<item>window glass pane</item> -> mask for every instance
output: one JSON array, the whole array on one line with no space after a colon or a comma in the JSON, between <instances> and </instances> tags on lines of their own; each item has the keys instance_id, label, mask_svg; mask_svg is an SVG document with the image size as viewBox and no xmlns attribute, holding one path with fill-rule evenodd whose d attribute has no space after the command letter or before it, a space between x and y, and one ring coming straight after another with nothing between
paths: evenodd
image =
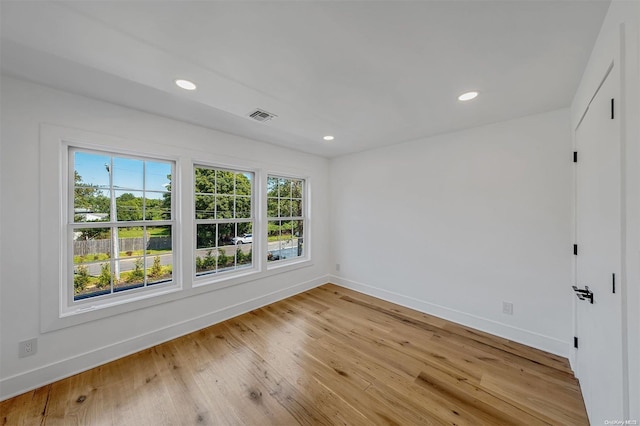
<instances>
[{"instance_id":1,"label":"window glass pane","mask_svg":"<svg viewBox=\"0 0 640 426\"><path fill-rule=\"evenodd\" d=\"M293 226L293 230L292 243L295 248L297 256L303 256L304 254L303 246L304 238L304 220L297 220L292 222Z\"/></svg>"},{"instance_id":2,"label":"window glass pane","mask_svg":"<svg viewBox=\"0 0 640 426\"><path fill-rule=\"evenodd\" d=\"M268 197L278 197L278 193L279 184L278 186L279 179L275 177L268 177L267 184L267 193Z\"/></svg>"},{"instance_id":3,"label":"window glass pane","mask_svg":"<svg viewBox=\"0 0 640 426\"><path fill-rule=\"evenodd\" d=\"M235 177L236 181L236 189L235 191L236 195L251 195L252 181L252 173L236 173Z\"/></svg>"},{"instance_id":4,"label":"window glass pane","mask_svg":"<svg viewBox=\"0 0 640 426\"><path fill-rule=\"evenodd\" d=\"M235 224L231 223L224 224L218 224L218 247L227 246L234 246L233 238L236 237Z\"/></svg>"},{"instance_id":5,"label":"window glass pane","mask_svg":"<svg viewBox=\"0 0 640 426\"><path fill-rule=\"evenodd\" d=\"M119 257L125 257L140 256L144 254L145 246L145 232L144 227L136 226L138 227L119 227L114 230L117 234L118 237L117 242L117 252L119 253Z\"/></svg>"},{"instance_id":6,"label":"window glass pane","mask_svg":"<svg viewBox=\"0 0 640 426\"><path fill-rule=\"evenodd\" d=\"M74 192L73 196L74 214L74 222L108 221L110 208L109 175L105 168L104 164L110 164L110 157L102 155L91 154L80 152L74 152Z\"/></svg>"},{"instance_id":7,"label":"window glass pane","mask_svg":"<svg viewBox=\"0 0 640 426\"><path fill-rule=\"evenodd\" d=\"M195 195L195 213L196 219L215 219L215 195Z\"/></svg>"},{"instance_id":8,"label":"window glass pane","mask_svg":"<svg viewBox=\"0 0 640 426\"><path fill-rule=\"evenodd\" d=\"M111 284L112 278L110 262L103 262L91 264L82 264L74 266L73 282L74 288L74 300L79 300L87 298L111 293Z\"/></svg>"},{"instance_id":9,"label":"window glass pane","mask_svg":"<svg viewBox=\"0 0 640 426\"><path fill-rule=\"evenodd\" d=\"M274 221L268 221L268 260L271 261L279 260L280 247L281 233L281 221L278 220Z\"/></svg>"},{"instance_id":10,"label":"window glass pane","mask_svg":"<svg viewBox=\"0 0 640 426\"><path fill-rule=\"evenodd\" d=\"M212 169L196 167L195 170L195 180L194 185L196 193L200 193L215 194L216 190L215 181L216 176L215 170Z\"/></svg>"},{"instance_id":11,"label":"window glass pane","mask_svg":"<svg viewBox=\"0 0 640 426\"><path fill-rule=\"evenodd\" d=\"M110 178L109 173L111 157L103 154L88 153L76 151L74 154L74 175L75 185L81 185L92 186L101 189L110 188Z\"/></svg>"},{"instance_id":12,"label":"window glass pane","mask_svg":"<svg viewBox=\"0 0 640 426\"><path fill-rule=\"evenodd\" d=\"M228 219L233 218L234 212L234 197L227 195L216 195L216 207L217 211L216 216L217 219Z\"/></svg>"},{"instance_id":13,"label":"window glass pane","mask_svg":"<svg viewBox=\"0 0 640 426\"><path fill-rule=\"evenodd\" d=\"M302 200L297 199L293 199L292 201L291 199L291 216L294 217L302 217Z\"/></svg>"},{"instance_id":14,"label":"window glass pane","mask_svg":"<svg viewBox=\"0 0 640 426\"><path fill-rule=\"evenodd\" d=\"M253 223L251 222L246 222L244 223L238 223L237 225L238 235L244 235L246 234L253 235L253 228L252 230Z\"/></svg>"},{"instance_id":15,"label":"window glass pane","mask_svg":"<svg viewBox=\"0 0 640 426\"><path fill-rule=\"evenodd\" d=\"M241 245L237 247L236 252L236 262L238 267L250 267L252 264L252 245L248 245L244 244L246 245Z\"/></svg>"},{"instance_id":16,"label":"window glass pane","mask_svg":"<svg viewBox=\"0 0 640 426\"><path fill-rule=\"evenodd\" d=\"M300 256L302 251L302 239L295 235L301 231L302 221L290 221L288 222L283 222L281 226L281 232L280 249L278 255L279 260L292 258Z\"/></svg>"},{"instance_id":17,"label":"window glass pane","mask_svg":"<svg viewBox=\"0 0 640 426\"><path fill-rule=\"evenodd\" d=\"M110 220L110 191L106 190L100 190L90 187L75 186L74 191L74 214L73 221L78 222L104 222Z\"/></svg>"},{"instance_id":18,"label":"window glass pane","mask_svg":"<svg viewBox=\"0 0 640 426\"><path fill-rule=\"evenodd\" d=\"M235 184L235 173L233 172L221 170L216 170L216 194L234 194Z\"/></svg>"},{"instance_id":19,"label":"window glass pane","mask_svg":"<svg viewBox=\"0 0 640 426\"><path fill-rule=\"evenodd\" d=\"M291 195L294 198L302 198L303 181L301 180L292 180Z\"/></svg>"},{"instance_id":20,"label":"window glass pane","mask_svg":"<svg viewBox=\"0 0 640 426\"><path fill-rule=\"evenodd\" d=\"M291 196L291 180L287 179L281 178L279 182L279 197L282 198L290 198Z\"/></svg>"},{"instance_id":21,"label":"window glass pane","mask_svg":"<svg viewBox=\"0 0 640 426\"><path fill-rule=\"evenodd\" d=\"M268 208L267 216L270 217L278 217L279 215L278 203L278 199L269 198L267 201L267 210Z\"/></svg>"},{"instance_id":22,"label":"window glass pane","mask_svg":"<svg viewBox=\"0 0 640 426\"><path fill-rule=\"evenodd\" d=\"M117 221L140 221L143 217L143 192L133 191L128 192L119 190L115 191L116 199Z\"/></svg>"},{"instance_id":23,"label":"window glass pane","mask_svg":"<svg viewBox=\"0 0 640 426\"><path fill-rule=\"evenodd\" d=\"M287 199L280 199L279 202L279 209L280 217L290 217L291 215L291 209L292 205L291 204L291 200Z\"/></svg>"},{"instance_id":24,"label":"window glass pane","mask_svg":"<svg viewBox=\"0 0 640 426\"><path fill-rule=\"evenodd\" d=\"M119 188L131 190L144 190L144 163L142 160L126 158L113 157L113 188Z\"/></svg>"},{"instance_id":25,"label":"window glass pane","mask_svg":"<svg viewBox=\"0 0 640 426\"><path fill-rule=\"evenodd\" d=\"M150 191L164 192L171 190L171 179L172 167L170 163L155 162L151 161L145 161L145 190Z\"/></svg>"},{"instance_id":26,"label":"window glass pane","mask_svg":"<svg viewBox=\"0 0 640 426\"><path fill-rule=\"evenodd\" d=\"M217 224L198 224L196 227L196 245L197 249L205 248L209 248L216 247L217 233Z\"/></svg>"},{"instance_id":27,"label":"window glass pane","mask_svg":"<svg viewBox=\"0 0 640 426\"><path fill-rule=\"evenodd\" d=\"M238 223L234 225L237 231L235 236L232 240L232 244L238 245L253 244L253 235L251 229L251 223Z\"/></svg>"},{"instance_id":28,"label":"window glass pane","mask_svg":"<svg viewBox=\"0 0 640 426\"><path fill-rule=\"evenodd\" d=\"M235 218L251 218L251 198L248 196L236 196L236 213Z\"/></svg>"},{"instance_id":29,"label":"window glass pane","mask_svg":"<svg viewBox=\"0 0 640 426\"><path fill-rule=\"evenodd\" d=\"M215 272L217 267L216 265L217 259L217 249L211 248L207 249L196 250L196 257L195 261L196 269L196 275L201 275L212 272Z\"/></svg>"},{"instance_id":30,"label":"window glass pane","mask_svg":"<svg viewBox=\"0 0 640 426\"><path fill-rule=\"evenodd\" d=\"M145 191L145 220L171 220L171 192L151 192Z\"/></svg>"},{"instance_id":31,"label":"window glass pane","mask_svg":"<svg viewBox=\"0 0 640 426\"><path fill-rule=\"evenodd\" d=\"M75 228L73 232L73 248L74 264L104 261L111 258L111 228Z\"/></svg>"},{"instance_id":32,"label":"window glass pane","mask_svg":"<svg viewBox=\"0 0 640 426\"><path fill-rule=\"evenodd\" d=\"M292 221L283 221L281 226L281 230L282 240L284 241L286 240L288 244L289 243L292 237L292 233L293 223Z\"/></svg>"},{"instance_id":33,"label":"window glass pane","mask_svg":"<svg viewBox=\"0 0 640 426\"><path fill-rule=\"evenodd\" d=\"M146 276L148 285L163 283L172 280L172 271L173 267L172 262L172 256L167 254L159 254L152 256L148 256L146 259Z\"/></svg>"},{"instance_id":34,"label":"window glass pane","mask_svg":"<svg viewBox=\"0 0 640 426\"><path fill-rule=\"evenodd\" d=\"M160 255L164 256L172 253L172 226L166 226L146 227L146 250L145 252L147 256L152 255Z\"/></svg>"},{"instance_id":35,"label":"window glass pane","mask_svg":"<svg viewBox=\"0 0 640 426\"><path fill-rule=\"evenodd\" d=\"M235 246L225 246L218 248L217 263L217 268L218 272L222 272L229 271L233 269L235 265Z\"/></svg>"},{"instance_id":36,"label":"window glass pane","mask_svg":"<svg viewBox=\"0 0 640 426\"><path fill-rule=\"evenodd\" d=\"M137 256L139 257L131 257L115 261L114 265L120 269L113 271L114 279L114 291L119 291L128 290L144 286L145 278L145 266L143 257Z\"/></svg>"}]
</instances>

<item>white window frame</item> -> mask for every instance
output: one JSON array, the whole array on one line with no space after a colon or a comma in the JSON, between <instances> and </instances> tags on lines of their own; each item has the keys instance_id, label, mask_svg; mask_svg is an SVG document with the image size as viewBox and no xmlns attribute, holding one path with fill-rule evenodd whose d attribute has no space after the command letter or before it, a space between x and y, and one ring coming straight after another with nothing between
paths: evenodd
<instances>
[{"instance_id":1,"label":"white window frame","mask_svg":"<svg viewBox=\"0 0 640 426\"><path fill-rule=\"evenodd\" d=\"M313 265L312 258L312 180L301 170L286 166L278 170L263 169L261 162L233 157L197 148L185 148L166 142L136 140L43 123L40 128L39 164L34 165L39 171L39 240L32 242L38 253L40 292L40 331L44 333L105 318L134 312L138 310L261 279ZM173 247L174 258L173 273L174 284L149 291L138 292L124 300L113 298L102 303L87 303L83 306L69 309L67 295L62 295L61 286L66 286L69 254L67 227L69 207L69 175L68 152L69 146L95 151L176 162L172 180L172 201L174 210ZM254 177L252 194L253 224L253 267L240 270L232 274L221 274L211 280L195 280L195 261L194 186L195 164L229 170L252 172ZM303 256L267 264L267 175L304 180L304 216L305 251Z\"/></svg>"},{"instance_id":2,"label":"white window frame","mask_svg":"<svg viewBox=\"0 0 640 426\"><path fill-rule=\"evenodd\" d=\"M226 283L231 286L236 281L229 281L235 278L253 274L260 271L260 264L258 260L261 252L260 247L260 239L256 234L257 227L259 227L256 212L257 189L257 185L259 174L258 170L253 170L227 165L214 164L202 162L192 163L192 174L193 184L191 190L191 195L193 202L193 243L191 263L193 270L193 286L196 287L204 285ZM252 175L250 200L251 204L250 218L228 218L200 219L196 218L195 203L196 196L195 187L195 178L196 168L204 168L212 170L236 173L247 173ZM197 229L198 225L214 224L235 224L238 223L251 223L251 227L253 236L252 251L252 262L250 267L243 267L221 272L214 271L209 273L198 274L195 263L198 251L197 244Z\"/></svg>"},{"instance_id":3,"label":"white window frame","mask_svg":"<svg viewBox=\"0 0 640 426\"><path fill-rule=\"evenodd\" d=\"M40 293L41 315L40 326L42 333L142 308L175 299L174 294L182 289L182 265L180 213L178 208L180 193L180 163L178 157L154 153L157 149L150 143L135 143L137 150L131 150L132 141L74 129L42 124L40 128L40 262L41 286ZM69 160L72 147L84 151L105 153L109 155L169 162L173 163L172 188L172 245L173 261L172 282L137 290L123 291L108 297L96 297L73 301L73 267L72 226L68 216L73 213L73 171Z\"/></svg>"},{"instance_id":4,"label":"white window frame","mask_svg":"<svg viewBox=\"0 0 640 426\"><path fill-rule=\"evenodd\" d=\"M265 177L264 192L264 205L265 215L264 226L261 231L266 241L267 248L263 257L267 266L267 270L275 270L293 265L309 263L311 259L311 252L309 219L310 213L310 196L309 192L310 184L310 178L307 176L303 176L286 173L274 172L268 172ZM281 220L284 218L295 220L302 220L303 228L303 240L304 248L302 256L298 256L290 258L271 261L267 261L268 251L268 225L270 220ZM268 217L268 184L269 178L277 178L297 180L302 181L302 217Z\"/></svg>"},{"instance_id":5,"label":"white window frame","mask_svg":"<svg viewBox=\"0 0 640 426\"><path fill-rule=\"evenodd\" d=\"M135 160L150 161L171 164L172 181L176 170L176 162L162 158L130 154L112 150L107 151L92 149L64 143L67 150L68 186L67 193L66 236L67 262L66 267L67 275L66 280L67 286L61 286L62 298L66 303L62 310L64 312L72 312L84 309L88 306L96 307L116 303L122 303L141 296L137 293L165 293L164 289L159 288L174 286L176 281L173 272L171 279L165 282L149 285L145 284L139 288L124 290L114 290L112 284L112 292L107 294L94 296L76 300L73 283L74 273L74 259L73 236L75 230L95 228L110 228L112 233L115 228L161 226L171 226L171 260L172 270L179 253L173 250L176 245L175 236L176 224L175 199L180 195L179 187L172 188L171 195L171 220L155 220L119 221L112 216L117 212L111 211L114 207L112 198L110 210L110 220L106 222L75 222L74 201L74 176L75 167L73 157L77 152L107 156L111 158L110 167L113 167L113 158L117 157ZM119 262L119 255L112 252L112 256L107 263L111 266L110 270L113 275L115 262ZM113 174L110 172L109 183L109 192L117 190L113 184ZM143 262L146 270L147 256L146 252L143 256ZM115 198L115 193L110 195Z\"/></svg>"}]
</instances>

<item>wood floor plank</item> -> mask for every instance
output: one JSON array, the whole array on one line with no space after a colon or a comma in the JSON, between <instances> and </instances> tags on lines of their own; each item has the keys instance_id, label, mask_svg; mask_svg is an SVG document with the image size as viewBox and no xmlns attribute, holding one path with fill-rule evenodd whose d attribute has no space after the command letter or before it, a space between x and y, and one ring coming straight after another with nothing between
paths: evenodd
<instances>
[{"instance_id":1,"label":"wood floor plank","mask_svg":"<svg viewBox=\"0 0 640 426\"><path fill-rule=\"evenodd\" d=\"M480 422L481 418L485 422L497 422L504 425L515 425L524 424L532 426L546 424L544 421L488 392L480 386L472 384L462 376L457 376L434 367L428 367L417 376L416 383L427 388L449 400L456 405L467 409L474 413L474 417Z\"/></svg>"},{"instance_id":2,"label":"wood floor plank","mask_svg":"<svg viewBox=\"0 0 640 426\"><path fill-rule=\"evenodd\" d=\"M46 409L50 393L51 385L48 385L7 400L0 403L0 413L2 416L2 425L23 425L40 424Z\"/></svg>"},{"instance_id":3,"label":"wood floor plank","mask_svg":"<svg viewBox=\"0 0 640 426\"><path fill-rule=\"evenodd\" d=\"M0 425L171 425L182 424L215 425L434 425L589 424L579 386L564 358L335 285L327 284L237 317L15 397L0 403Z\"/></svg>"},{"instance_id":4,"label":"wood floor plank","mask_svg":"<svg viewBox=\"0 0 640 426\"><path fill-rule=\"evenodd\" d=\"M260 317L251 317L250 325L259 331L256 333L244 333L241 337L252 347L257 349L262 356L279 369L290 383L306 394L311 395L321 411L331 419L335 420L333 424L368 425L372 422L362 413L371 411L372 405L364 406L355 398L344 398L343 394L352 395L361 394L371 384L354 376L345 375L338 365L316 358L310 354L310 346L315 346L316 339L304 342L306 334L294 327L287 332L288 340L271 340L268 335L260 335L260 320L266 325L273 327L273 322ZM275 325L279 328L289 328L289 323L283 322ZM290 360L290 353L294 353L293 364ZM238 320L249 320L246 315ZM304 344L298 344L301 337Z\"/></svg>"}]
</instances>

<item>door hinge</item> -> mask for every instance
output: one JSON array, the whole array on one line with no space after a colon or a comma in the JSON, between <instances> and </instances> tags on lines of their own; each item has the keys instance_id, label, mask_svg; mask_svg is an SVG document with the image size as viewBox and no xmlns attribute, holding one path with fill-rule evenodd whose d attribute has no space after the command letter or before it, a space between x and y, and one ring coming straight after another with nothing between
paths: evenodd
<instances>
[{"instance_id":1,"label":"door hinge","mask_svg":"<svg viewBox=\"0 0 640 426\"><path fill-rule=\"evenodd\" d=\"M578 155L577 151L574 151L573 154L573 162L576 163L577 163L577 159Z\"/></svg>"},{"instance_id":2,"label":"door hinge","mask_svg":"<svg viewBox=\"0 0 640 426\"><path fill-rule=\"evenodd\" d=\"M578 246L579 245L575 244L573 246L573 253L574 255L578 255Z\"/></svg>"},{"instance_id":3,"label":"door hinge","mask_svg":"<svg viewBox=\"0 0 640 426\"><path fill-rule=\"evenodd\" d=\"M576 348L577 350L578 346L578 337L574 336L574 348Z\"/></svg>"},{"instance_id":4,"label":"door hinge","mask_svg":"<svg viewBox=\"0 0 640 426\"><path fill-rule=\"evenodd\" d=\"M614 119L615 115L614 114L614 98L612 98L611 101L611 119Z\"/></svg>"}]
</instances>

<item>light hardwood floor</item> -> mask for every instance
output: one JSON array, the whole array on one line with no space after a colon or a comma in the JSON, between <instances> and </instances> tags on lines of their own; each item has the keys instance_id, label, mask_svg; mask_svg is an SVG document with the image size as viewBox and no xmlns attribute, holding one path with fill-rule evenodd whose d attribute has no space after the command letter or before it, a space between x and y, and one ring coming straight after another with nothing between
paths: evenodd
<instances>
[{"instance_id":1,"label":"light hardwood floor","mask_svg":"<svg viewBox=\"0 0 640 426\"><path fill-rule=\"evenodd\" d=\"M459 425L489 425L588 424L580 389L566 359L333 285L328 284L315 289L46 386L0 403L2 424L165 425L293 425L297 424L396 425L454 424Z\"/></svg>"}]
</instances>

